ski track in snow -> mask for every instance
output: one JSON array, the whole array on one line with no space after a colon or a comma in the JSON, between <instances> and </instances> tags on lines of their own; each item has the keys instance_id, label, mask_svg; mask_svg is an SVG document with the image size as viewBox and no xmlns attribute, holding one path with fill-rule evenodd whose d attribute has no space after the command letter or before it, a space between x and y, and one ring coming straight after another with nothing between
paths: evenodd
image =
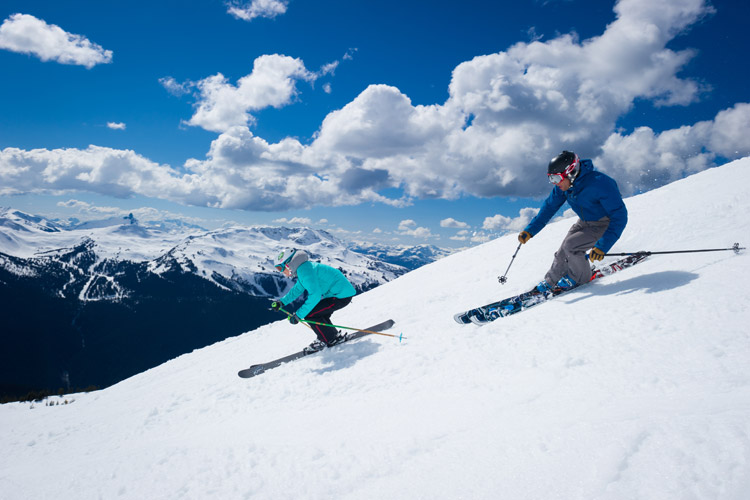
<instances>
[{"instance_id":1,"label":"ski track in snow","mask_svg":"<svg viewBox=\"0 0 750 500\"><path fill-rule=\"evenodd\" d=\"M366 326L392 317L397 323L388 333L404 333L405 342L373 335L294 362L247 380L236 377L237 370L293 352L313 340L308 329L281 321L182 356L99 392L75 395L73 404L52 407L15 403L0 406L0 490L4 499L180 498L345 499L712 499L745 500L750 492L750 291L750 253L726 252L652 256L636 266L524 312L481 327L453 323L453 313L526 290L541 279L572 219L550 225L521 249L503 287L497 283L518 243L513 234L440 260L363 294L334 316L335 324ZM631 220L613 252L730 247L735 242L750 244L750 199L744 189L750 157L627 200Z\"/></svg>"}]
</instances>

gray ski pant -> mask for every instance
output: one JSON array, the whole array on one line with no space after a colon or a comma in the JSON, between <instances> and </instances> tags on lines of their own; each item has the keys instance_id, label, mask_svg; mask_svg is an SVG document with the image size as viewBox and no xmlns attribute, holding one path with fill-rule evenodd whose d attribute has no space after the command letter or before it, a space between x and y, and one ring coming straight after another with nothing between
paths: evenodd
<instances>
[{"instance_id":1,"label":"gray ski pant","mask_svg":"<svg viewBox=\"0 0 750 500\"><path fill-rule=\"evenodd\" d=\"M571 278L577 283L581 284L590 281L592 273L589 261L586 256L586 252L591 249L601 236L607 231L610 220L607 216L595 221L585 221L579 218L577 222L573 224L555 255L552 265L544 279L552 286L556 285L560 278L567 274Z\"/></svg>"}]
</instances>

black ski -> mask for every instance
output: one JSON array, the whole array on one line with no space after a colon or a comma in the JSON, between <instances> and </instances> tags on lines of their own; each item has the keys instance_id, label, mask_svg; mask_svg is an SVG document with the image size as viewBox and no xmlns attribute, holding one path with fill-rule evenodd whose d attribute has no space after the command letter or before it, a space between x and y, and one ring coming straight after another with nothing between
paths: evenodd
<instances>
[{"instance_id":1,"label":"black ski","mask_svg":"<svg viewBox=\"0 0 750 500\"><path fill-rule=\"evenodd\" d=\"M278 367L285 363L316 353L317 352L308 353L301 351L296 353L265 363L250 366L249 368L238 372L239 377L244 378L250 378L260 374L270 369ZM390 328L396 323L392 320L388 320L379 324L370 327L363 330L368 330L372 332L379 332ZM338 345L357 339L370 334L369 332L363 331L356 331L346 335L345 339L341 341Z\"/></svg>"},{"instance_id":2,"label":"black ski","mask_svg":"<svg viewBox=\"0 0 750 500\"><path fill-rule=\"evenodd\" d=\"M511 315L548 300L568 291L577 289L585 284L566 290L557 288L550 293L545 294L533 289L527 292L454 315L455 321L461 324L468 324L472 323L480 325L491 322L499 318ZM644 260L649 254L644 252L629 255L615 262L603 266L594 272L592 281L632 266Z\"/></svg>"}]
</instances>

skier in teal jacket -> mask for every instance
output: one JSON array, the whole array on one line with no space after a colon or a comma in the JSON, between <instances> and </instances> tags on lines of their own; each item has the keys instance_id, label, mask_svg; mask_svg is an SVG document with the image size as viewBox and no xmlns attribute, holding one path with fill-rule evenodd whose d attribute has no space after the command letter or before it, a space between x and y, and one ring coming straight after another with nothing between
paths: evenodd
<instances>
[{"instance_id":1,"label":"skier in teal jacket","mask_svg":"<svg viewBox=\"0 0 750 500\"><path fill-rule=\"evenodd\" d=\"M348 305L356 293L355 289L341 271L325 264L309 261L307 253L303 250L292 249L281 252L275 262L276 269L283 272L287 278L296 278L297 282L291 290L279 300L272 303L272 308L277 309L292 303L306 291L307 298L297 311L289 316L290 323L296 324L302 318L316 323L309 323L318 338L304 350L314 352L339 343L343 338L336 328L329 326L332 313Z\"/></svg>"}]
</instances>

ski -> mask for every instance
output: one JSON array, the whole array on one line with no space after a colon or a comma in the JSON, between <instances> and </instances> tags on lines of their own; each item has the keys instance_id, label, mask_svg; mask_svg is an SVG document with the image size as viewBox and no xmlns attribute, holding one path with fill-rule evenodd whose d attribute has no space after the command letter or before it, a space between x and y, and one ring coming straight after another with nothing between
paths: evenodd
<instances>
[{"instance_id":1,"label":"ski","mask_svg":"<svg viewBox=\"0 0 750 500\"><path fill-rule=\"evenodd\" d=\"M289 355L269 362L253 365L248 368L238 372L238 376L242 378L251 378L273 368L280 366L285 363L305 357L312 354L316 354L316 352L308 353L304 351L300 351ZM396 323L392 320L388 320L365 329L374 332L379 332L390 328ZM371 334L365 331L354 331L353 333L347 334L343 340L335 345L339 345Z\"/></svg>"},{"instance_id":2,"label":"ski","mask_svg":"<svg viewBox=\"0 0 750 500\"><path fill-rule=\"evenodd\" d=\"M493 321L499 318L511 315L544 302L557 296L585 285L584 284L565 290L558 288L547 294L540 292L535 288L527 292L454 315L454 320L460 324L475 324L482 325ZM639 252L627 256L619 260L594 270L591 281L610 275L639 263L648 257L648 252Z\"/></svg>"}]
</instances>

